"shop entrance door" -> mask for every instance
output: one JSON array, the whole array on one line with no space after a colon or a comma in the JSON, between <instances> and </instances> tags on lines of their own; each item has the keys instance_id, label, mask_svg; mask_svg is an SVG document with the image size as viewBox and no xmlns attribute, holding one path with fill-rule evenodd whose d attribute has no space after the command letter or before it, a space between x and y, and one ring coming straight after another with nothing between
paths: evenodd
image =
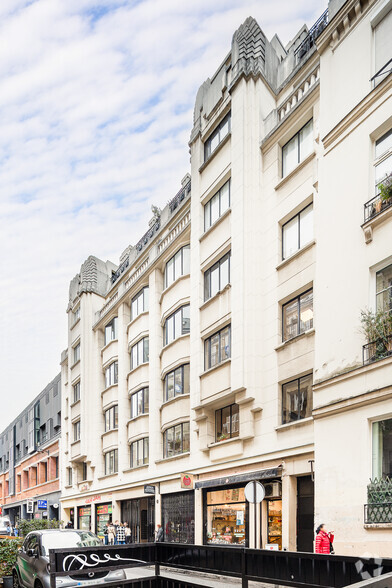
<instances>
[{"instance_id":1,"label":"shop entrance door","mask_svg":"<svg viewBox=\"0 0 392 588\"><path fill-rule=\"evenodd\" d=\"M155 501L154 497L145 497L121 502L121 516L122 522L127 522L131 529L132 542L141 543L154 541L155 519Z\"/></svg>"},{"instance_id":2,"label":"shop entrance door","mask_svg":"<svg viewBox=\"0 0 392 588\"><path fill-rule=\"evenodd\" d=\"M314 530L314 483L311 478L311 476L297 477L297 551L304 552L313 552Z\"/></svg>"}]
</instances>

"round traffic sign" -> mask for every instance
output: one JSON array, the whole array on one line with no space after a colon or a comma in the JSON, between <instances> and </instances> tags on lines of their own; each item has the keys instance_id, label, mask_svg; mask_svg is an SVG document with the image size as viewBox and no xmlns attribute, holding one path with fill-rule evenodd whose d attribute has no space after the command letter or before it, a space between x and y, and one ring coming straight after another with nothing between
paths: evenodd
<instances>
[{"instance_id":1,"label":"round traffic sign","mask_svg":"<svg viewBox=\"0 0 392 588\"><path fill-rule=\"evenodd\" d=\"M265 489L263 485L259 482L255 481L250 481L245 487L245 496L248 502L253 503L261 503L265 496Z\"/></svg>"}]
</instances>

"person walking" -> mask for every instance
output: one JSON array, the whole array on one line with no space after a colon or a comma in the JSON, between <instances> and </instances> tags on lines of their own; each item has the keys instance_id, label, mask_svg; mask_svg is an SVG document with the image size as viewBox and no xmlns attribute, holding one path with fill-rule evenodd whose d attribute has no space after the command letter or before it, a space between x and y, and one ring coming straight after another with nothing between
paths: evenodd
<instances>
[{"instance_id":1,"label":"person walking","mask_svg":"<svg viewBox=\"0 0 392 588\"><path fill-rule=\"evenodd\" d=\"M114 545L115 543L116 533L115 526L110 522L108 526L108 545Z\"/></svg>"},{"instance_id":2,"label":"person walking","mask_svg":"<svg viewBox=\"0 0 392 588\"><path fill-rule=\"evenodd\" d=\"M123 523L119 523L119 524L117 528L116 538L117 540L117 544L121 545L125 544L125 531Z\"/></svg>"},{"instance_id":3,"label":"person walking","mask_svg":"<svg viewBox=\"0 0 392 588\"><path fill-rule=\"evenodd\" d=\"M132 539L131 534L131 529L126 521L124 524L125 540L126 544L130 544Z\"/></svg>"},{"instance_id":4,"label":"person walking","mask_svg":"<svg viewBox=\"0 0 392 588\"><path fill-rule=\"evenodd\" d=\"M325 524L321 524L316 530L315 553L324 554L329 554L334 551L332 547L334 536L330 531L328 534Z\"/></svg>"},{"instance_id":5,"label":"person walking","mask_svg":"<svg viewBox=\"0 0 392 588\"><path fill-rule=\"evenodd\" d=\"M164 536L164 534L162 526L159 523L157 526L155 541L158 542L163 542Z\"/></svg>"},{"instance_id":6,"label":"person walking","mask_svg":"<svg viewBox=\"0 0 392 588\"><path fill-rule=\"evenodd\" d=\"M119 521L117 519L114 524L115 534L114 544L117 544L117 532L118 528L120 525Z\"/></svg>"},{"instance_id":7,"label":"person walking","mask_svg":"<svg viewBox=\"0 0 392 588\"><path fill-rule=\"evenodd\" d=\"M108 545L108 532L109 522L107 522L104 526L103 532L104 538L104 545Z\"/></svg>"}]
</instances>

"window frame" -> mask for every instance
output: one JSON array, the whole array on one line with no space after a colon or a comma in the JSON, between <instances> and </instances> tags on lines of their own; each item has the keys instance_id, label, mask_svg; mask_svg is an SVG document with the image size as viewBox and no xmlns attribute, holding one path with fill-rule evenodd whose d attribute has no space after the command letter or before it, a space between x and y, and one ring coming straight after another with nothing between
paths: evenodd
<instances>
[{"instance_id":1,"label":"window frame","mask_svg":"<svg viewBox=\"0 0 392 588\"><path fill-rule=\"evenodd\" d=\"M374 142L374 163L373 161L374 173L375 196L379 196L380 192L378 188L385 176L377 179L377 167L382 165L382 164L390 159L391 163L390 171L386 172L386 176L391 175L392 173L392 140L390 147L387 146L385 150L379 154L377 154L377 146L390 136L392 135L392 128L391 128L386 132Z\"/></svg>"},{"instance_id":2,"label":"window frame","mask_svg":"<svg viewBox=\"0 0 392 588\"><path fill-rule=\"evenodd\" d=\"M231 178L229 178L220 188L218 191L214 193L204 205L203 209L204 223L204 232L208 231L231 206ZM212 222L211 211L211 206L212 200L218 195L219 213L217 219ZM222 191L228 184L228 205L226 209L222 211ZM206 212L208 211L209 222L207 227L206 218Z\"/></svg>"},{"instance_id":3,"label":"window frame","mask_svg":"<svg viewBox=\"0 0 392 588\"><path fill-rule=\"evenodd\" d=\"M80 340L73 348L73 358L74 360L73 365L75 365L79 360L80 362L81 351L81 347Z\"/></svg>"},{"instance_id":4,"label":"window frame","mask_svg":"<svg viewBox=\"0 0 392 588\"><path fill-rule=\"evenodd\" d=\"M133 469L144 466L149 464L149 437L148 436L138 439L130 444L130 468ZM136 464L133 463L133 448L136 447L136 451L137 455ZM142 457L140 457L140 446L142 449Z\"/></svg>"},{"instance_id":5,"label":"window frame","mask_svg":"<svg viewBox=\"0 0 392 588\"><path fill-rule=\"evenodd\" d=\"M105 411L104 412L104 426L105 432L119 429L118 428L118 405L116 404L111 407Z\"/></svg>"},{"instance_id":6,"label":"window frame","mask_svg":"<svg viewBox=\"0 0 392 588\"><path fill-rule=\"evenodd\" d=\"M79 379L73 386L73 403L75 403L79 401L81 396L81 382Z\"/></svg>"},{"instance_id":7,"label":"window frame","mask_svg":"<svg viewBox=\"0 0 392 588\"><path fill-rule=\"evenodd\" d=\"M107 476L111 475L118 474L118 448L111 450L104 453L104 475ZM110 470L110 462L112 458L113 460L113 471L107 471Z\"/></svg>"},{"instance_id":8,"label":"window frame","mask_svg":"<svg viewBox=\"0 0 392 588\"><path fill-rule=\"evenodd\" d=\"M282 342L284 343L294 339L300 335L314 328L314 314L312 320L312 326L308 329L301 331L300 328L301 320L301 316L300 312L301 308L300 302L301 298L308 294L312 291L312 310L314 301L313 296L313 286L307 290L299 294L288 301L282 305ZM285 322L284 318L285 308L289 305L296 301L298 302L297 311L298 309L297 334L291 337L285 338Z\"/></svg>"},{"instance_id":9,"label":"window frame","mask_svg":"<svg viewBox=\"0 0 392 588\"><path fill-rule=\"evenodd\" d=\"M190 421L184 421L166 429L163 433L163 458L166 459L174 456L179 455L190 452ZM167 451L168 444L167 435L169 431L173 431L173 447L175 442L175 430L177 427L181 427L181 450L174 453L174 446L173 449L173 453L170 455L168 455L168 449ZM188 425L188 440L189 448L184 450L184 425Z\"/></svg>"},{"instance_id":10,"label":"window frame","mask_svg":"<svg viewBox=\"0 0 392 588\"><path fill-rule=\"evenodd\" d=\"M289 259L293 255L305 247L309 243L311 243L314 238L314 230L313 233L313 238L305 243L301 244L301 214L309 208L312 207L312 213L314 213L313 201L311 202L283 224L282 224L281 228L282 242L282 248L281 253L282 257L282 261ZM298 233L297 237L298 245L297 249L292 254L285 257L284 253L285 249L284 228L296 218L298 218ZM312 220L313 222L313 215Z\"/></svg>"},{"instance_id":11,"label":"window frame","mask_svg":"<svg viewBox=\"0 0 392 588\"><path fill-rule=\"evenodd\" d=\"M117 385L118 383L118 361L114 361L108 365L105 369L105 389L109 388L110 386Z\"/></svg>"},{"instance_id":12,"label":"window frame","mask_svg":"<svg viewBox=\"0 0 392 588\"><path fill-rule=\"evenodd\" d=\"M133 419L143 415L149 414L149 386L142 388L131 394L130 399L130 418ZM137 414L133 414L133 406L134 404L133 399L136 398L136 407L140 406L139 405L138 399L140 395L142 398L142 413L137 410ZM145 409L147 404L147 410ZM147 397L147 403L146 400L146 395Z\"/></svg>"},{"instance_id":13,"label":"window frame","mask_svg":"<svg viewBox=\"0 0 392 588\"><path fill-rule=\"evenodd\" d=\"M135 319L143 313L149 311L149 286L144 286L131 300L131 312L130 317L131 321ZM139 300L142 299L142 310L139 310ZM134 315L134 303L136 305L137 311ZM147 295L145 294L147 290Z\"/></svg>"},{"instance_id":14,"label":"window frame","mask_svg":"<svg viewBox=\"0 0 392 588\"><path fill-rule=\"evenodd\" d=\"M297 419L295 419L284 421L284 401L285 387L296 382L297 382L297 394L299 395L300 390L300 386L301 380L311 377L311 383L309 387L310 395L307 399L308 403L310 399L311 406L313 407L313 396L312 392L313 382L313 372L308 373L304 375L286 382L281 385L281 399L282 403L281 418L282 425L298 422L302 420L309 417L300 417L299 415ZM310 411L310 417L311 415L312 409ZM300 412L297 414L300 415Z\"/></svg>"},{"instance_id":15,"label":"window frame","mask_svg":"<svg viewBox=\"0 0 392 588\"><path fill-rule=\"evenodd\" d=\"M204 142L204 162L206 163L212 156L218 148L224 139L231 134L231 109L210 134ZM221 129L222 130L226 124L226 121L228 124L228 129L226 134L220 138ZM218 143L212 151L211 144L213 140L218 135Z\"/></svg>"},{"instance_id":16,"label":"window frame","mask_svg":"<svg viewBox=\"0 0 392 588\"><path fill-rule=\"evenodd\" d=\"M232 345L231 336L231 323L227 324L219 330L215 332L204 340L204 370L207 371L219 365L225 361L231 358L231 349ZM228 328L229 338L229 356L223 359L222 360L221 353L221 340L222 332L226 330ZM217 364L211 365L211 341L213 337L219 335L218 346L218 358ZM206 364L206 360L207 354L208 356L208 367ZM208 346L208 354L206 353L206 346Z\"/></svg>"},{"instance_id":17,"label":"window frame","mask_svg":"<svg viewBox=\"0 0 392 588\"><path fill-rule=\"evenodd\" d=\"M281 168L281 177L282 179L288 176L306 157L312 153L312 151L306 155L302 159L301 155L300 142L300 134L305 128L308 124L312 123L312 134L313 132L313 115L294 135L290 137L290 138L281 148L282 161ZM284 150L293 139L297 138L297 162L295 166L291 169L285 173L284 164ZM312 145L314 142L314 137L312 140ZM314 145L313 148L314 151Z\"/></svg>"},{"instance_id":18,"label":"window frame","mask_svg":"<svg viewBox=\"0 0 392 588\"><path fill-rule=\"evenodd\" d=\"M190 244L186 244L177 250L176 253L169 258L165 265L164 274L164 291L168 288L181 277L190 274ZM180 274L176 276L176 263L175 259L178 254L180 254L181 260L181 267ZM189 267L184 267L184 249L189 251L188 257L188 261ZM171 270L173 275L171 280L169 283L169 265L172 261L172 266Z\"/></svg>"},{"instance_id":19,"label":"window frame","mask_svg":"<svg viewBox=\"0 0 392 588\"><path fill-rule=\"evenodd\" d=\"M73 423L73 442L77 442L80 441L81 437L81 424L80 418L79 420Z\"/></svg>"},{"instance_id":20,"label":"window frame","mask_svg":"<svg viewBox=\"0 0 392 588\"><path fill-rule=\"evenodd\" d=\"M116 315L111 321L105 325L104 332L104 346L108 345L111 341L117 340L118 336L118 318ZM110 333L110 338L106 337L108 332Z\"/></svg>"},{"instance_id":21,"label":"window frame","mask_svg":"<svg viewBox=\"0 0 392 588\"><path fill-rule=\"evenodd\" d=\"M149 336L148 335L138 340L135 344L131 346L130 353L130 368L131 370L135 369L141 365L149 363ZM136 347L137 353L137 364L133 366L133 351ZM142 356L142 361L139 361L139 356L140 354L139 349L139 345L140 345ZM146 354L145 344L146 340L148 343L148 349ZM146 356L148 356L146 360Z\"/></svg>"},{"instance_id":22,"label":"window frame","mask_svg":"<svg viewBox=\"0 0 392 588\"><path fill-rule=\"evenodd\" d=\"M236 438L240 436L239 425L239 408L240 408L238 404L234 402L234 403L225 406L215 410L215 441L216 443L224 441L225 439L218 439L218 427L217 425L218 413L220 413L220 430L222 431L223 427L222 420L222 411L229 408L230 410L230 433L227 439L229 439ZM238 415L238 431L234 435L232 430L233 426L233 407L236 407L237 411L238 412L234 413Z\"/></svg>"},{"instance_id":23,"label":"window frame","mask_svg":"<svg viewBox=\"0 0 392 588\"><path fill-rule=\"evenodd\" d=\"M190 305L189 303L179 307L179 308L168 316L165 320L163 330L164 328L163 338L164 346L166 346L173 342L180 337L184 335L188 335L190 332ZM184 311L185 307L189 309L189 330L184 332ZM172 333L173 337L169 342L168 338L169 328L168 322L173 318L172 328ZM180 334L176 337L176 320L181 320L181 325ZM180 315L180 319L176 318Z\"/></svg>"},{"instance_id":24,"label":"window frame","mask_svg":"<svg viewBox=\"0 0 392 588\"><path fill-rule=\"evenodd\" d=\"M190 363L185 363L170 371L166 374L164 379L163 394L163 402L167 402L179 396L182 396L190 393ZM183 392L179 393L176 393L176 372L178 372L181 371L181 375L182 387ZM169 397L168 395L169 381L169 377L173 374L173 395ZM188 381L189 387L188 391L185 391L185 368L188 368Z\"/></svg>"},{"instance_id":25,"label":"window frame","mask_svg":"<svg viewBox=\"0 0 392 588\"><path fill-rule=\"evenodd\" d=\"M204 272L204 300L205 302L209 300L222 291L227 285L231 283L231 250L224 255L216 262ZM212 295L211 288L211 273L217 269L218 271L218 278L219 286L217 291ZM222 283L221 268L226 261L228 261L228 281L223 286Z\"/></svg>"}]
</instances>

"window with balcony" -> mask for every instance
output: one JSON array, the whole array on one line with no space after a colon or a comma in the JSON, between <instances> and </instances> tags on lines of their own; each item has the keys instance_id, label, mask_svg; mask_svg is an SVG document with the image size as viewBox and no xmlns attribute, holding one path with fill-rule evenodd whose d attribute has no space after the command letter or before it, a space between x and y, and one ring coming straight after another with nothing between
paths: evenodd
<instances>
[{"instance_id":1,"label":"window with balcony","mask_svg":"<svg viewBox=\"0 0 392 588\"><path fill-rule=\"evenodd\" d=\"M374 174L375 188L375 196L365 203L365 222L392 206L392 128L387 133L382 136L375 144Z\"/></svg>"},{"instance_id":2,"label":"window with balcony","mask_svg":"<svg viewBox=\"0 0 392 588\"><path fill-rule=\"evenodd\" d=\"M230 258L231 254L230 252L225 255L209 269L204 272L204 300L206 301L222 290L226 285L230 283Z\"/></svg>"},{"instance_id":3,"label":"window with balcony","mask_svg":"<svg viewBox=\"0 0 392 588\"><path fill-rule=\"evenodd\" d=\"M189 372L190 364L185 364L181 366L170 372L165 376L164 385L164 402L169 400L177 396L185 394L189 394L190 390Z\"/></svg>"},{"instance_id":4,"label":"window with balcony","mask_svg":"<svg viewBox=\"0 0 392 588\"><path fill-rule=\"evenodd\" d=\"M131 395L131 418L135 418L139 416L144 414L148 414L149 410L149 388L147 387L136 392Z\"/></svg>"},{"instance_id":5,"label":"window with balcony","mask_svg":"<svg viewBox=\"0 0 392 588\"><path fill-rule=\"evenodd\" d=\"M388 418L372 423L372 477L367 487L367 503L365 506L365 524L392 524L392 419Z\"/></svg>"},{"instance_id":6,"label":"window with balcony","mask_svg":"<svg viewBox=\"0 0 392 588\"><path fill-rule=\"evenodd\" d=\"M73 424L73 438L74 442L79 441L80 439L80 421L78 421Z\"/></svg>"},{"instance_id":7,"label":"window with balcony","mask_svg":"<svg viewBox=\"0 0 392 588\"><path fill-rule=\"evenodd\" d=\"M207 370L217 365L231 357L231 326L228 325L207 339L206 339L204 344L205 350L205 369Z\"/></svg>"},{"instance_id":8,"label":"window with balcony","mask_svg":"<svg viewBox=\"0 0 392 588\"><path fill-rule=\"evenodd\" d=\"M239 405L234 403L230 405L217 410L215 413L215 436L216 442L222 441L239 436Z\"/></svg>"},{"instance_id":9,"label":"window with balcony","mask_svg":"<svg viewBox=\"0 0 392 588\"><path fill-rule=\"evenodd\" d=\"M106 325L105 330L104 344L106 345L110 342L116 339L117 339L117 329L118 317L115 317Z\"/></svg>"},{"instance_id":10,"label":"window with balcony","mask_svg":"<svg viewBox=\"0 0 392 588\"><path fill-rule=\"evenodd\" d=\"M119 428L118 427L118 405L116 405L105 411L104 415L105 427L105 432Z\"/></svg>"},{"instance_id":11,"label":"window with balcony","mask_svg":"<svg viewBox=\"0 0 392 588\"><path fill-rule=\"evenodd\" d=\"M73 349L73 359L74 363L78 362L80 359L80 353L81 347L79 342Z\"/></svg>"},{"instance_id":12,"label":"window with balcony","mask_svg":"<svg viewBox=\"0 0 392 588\"><path fill-rule=\"evenodd\" d=\"M163 435L163 456L166 458L187 452L189 452L190 446L190 426L189 422L185 422L170 428L166 429Z\"/></svg>"},{"instance_id":13,"label":"window with balcony","mask_svg":"<svg viewBox=\"0 0 392 588\"><path fill-rule=\"evenodd\" d=\"M110 386L118 383L118 363L117 361L112 363L105 369L105 387L107 388Z\"/></svg>"},{"instance_id":14,"label":"window with balcony","mask_svg":"<svg viewBox=\"0 0 392 588\"><path fill-rule=\"evenodd\" d=\"M190 306L186 305L181 307L174 313L167 318L165 322L164 329L164 345L167 345L182 335L188 334L190 331Z\"/></svg>"},{"instance_id":15,"label":"window with balcony","mask_svg":"<svg viewBox=\"0 0 392 588\"><path fill-rule=\"evenodd\" d=\"M105 475L110 475L118 472L118 449L114 449L114 450L108 452L104 454L104 467Z\"/></svg>"},{"instance_id":16,"label":"window with balcony","mask_svg":"<svg viewBox=\"0 0 392 588\"><path fill-rule=\"evenodd\" d=\"M372 423L372 477L379 479L388 477L392 479L392 419L387 419Z\"/></svg>"},{"instance_id":17,"label":"window with balcony","mask_svg":"<svg viewBox=\"0 0 392 588\"><path fill-rule=\"evenodd\" d=\"M312 412L312 389L313 379L312 374L309 374L300 378L293 380L282 385L282 422L284 424L300 420L311 416Z\"/></svg>"},{"instance_id":18,"label":"window with balcony","mask_svg":"<svg viewBox=\"0 0 392 588\"><path fill-rule=\"evenodd\" d=\"M206 162L214 152L219 145L223 140L231 131L231 112L229 112L215 129L206 140L204 144L204 158Z\"/></svg>"},{"instance_id":19,"label":"window with balcony","mask_svg":"<svg viewBox=\"0 0 392 588\"><path fill-rule=\"evenodd\" d=\"M286 223L282 225L282 258L283 260L289 257L313 240L313 204L310 204Z\"/></svg>"},{"instance_id":20,"label":"window with balcony","mask_svg":"<svg viewBox=\"0 0 392 588\"><path fill-rule=\"evenodd\" d=\"M230 205L230 180L228 180L214 196L205 204L204 209L204 230L206 231L223 215L225 211L229 209Z\"/></svg>"},{"instance_id":21,"label":"window with balcony","mask_svg":"<svg viewBox=\"0 0 392 588\"><path fill-rule=\"evenodd\" d=\"M73 401L74 403L80 400L80 381L77 382L77 383L73 385Z\"/></svg>"},{"instance_id":22,"label":"window with balcony","mask_svg":"<svg viewBox=\"0 0 392 588\"><path fill-rule=\"evenodd\" d=\"M391 313L392 309L392 264L376 273L376 306L378 311L382 311L386 313Z\"/></svg>"},{"instance_id":23,"label":"window with balcony","mask_svg":"<svg viewBox=\"0 0 392 588\"><path fill-rule=\"evenodd\" d=\"M285 177L289 173L313 151L313 121L311 120L282 147L282 177Z\"/></svg>"},{"instance_id":24,"label":"window with balcony","mask_svg":"<svg viewBox=\"0 0 392 588\"><path fill-rule=\"evenodd\" d=\"M131 354L130 352L131 360L131 370L142 364L149 362L149 337L144 337L134 345L131 348Z\"/></svg>"},{"instance_id":25,"label":"window with balcony","mask_svg":"<svg viewBox=\"0 0 392 588\"><path fill-rule=\"evenodd\" d=\"M138 316L149 309L149 287L145 287L132 299L131 304L131 320L135 319Z\"/></svg>"},{"instance_id":26,"label":"window with balcony","mask_svg":"<svg viewBox=\"0 0 392 588\"><path fill-rule=\"evenodd\" d=\"M283 341L287 341L299 335L312 328L313 328L313 290L309 290L283 305L282 309L283 337Z\"/></svg>"},{"instance_id":27,"label":"window with balcony","mask_svg":"<svg viewBox=\"0 0 392 588\"><path fill-rule=\"evenodd\" d=\"M143 465L147 465L149 462L149 438L145 437L136 441L131 444L130 449L130 467L133 468L139 467Z\"/></svg>"},{"instance_id":28,"label":"window with balcony","mask_svg":"<svg viewBox=\"0 0 392 588\"><path fill-rule=\"evenodd\" d=\"M169 286L181 276L186 275L190 273L190 244L183 247L166 263L164 277L164 283L166 289Z\"/></svg>"}]
</instances>

